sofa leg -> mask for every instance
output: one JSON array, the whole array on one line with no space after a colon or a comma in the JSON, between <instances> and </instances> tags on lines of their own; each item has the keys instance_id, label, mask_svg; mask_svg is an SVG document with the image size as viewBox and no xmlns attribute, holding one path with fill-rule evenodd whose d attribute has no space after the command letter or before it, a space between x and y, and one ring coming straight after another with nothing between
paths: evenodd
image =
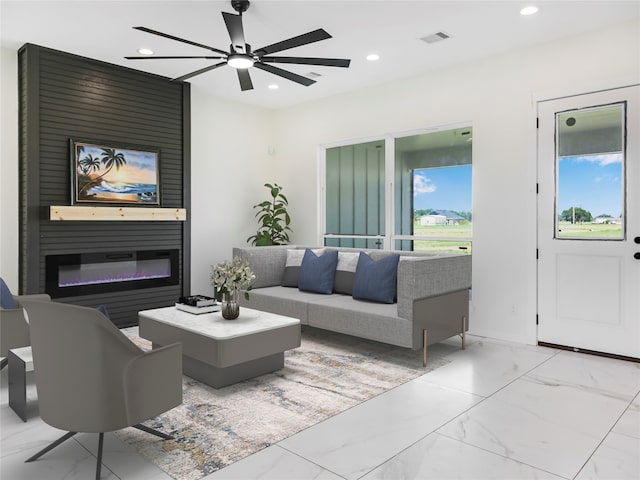
<instances>
[{"instance_id":1,"label":"sofa leg","mask_svg":"<svg viewBox=\"0 0 640 480\"><path fill-rule=\"evenodd\" d=\"M427 363L427 330L423 328L423 367L426 367Z\"/></svg>"},{"instance_id":2,"label":"sofa leg","mask_svg":"<svg viewBox=\"0 0 640 480\"><path fill-rule=\"evenodd\" d=\"M461 348L464 350L466 347L466 339L467 321L467 317L463 315L462 320L462 333L460 334L461 338Z\"/></svg>"}]
</instances>

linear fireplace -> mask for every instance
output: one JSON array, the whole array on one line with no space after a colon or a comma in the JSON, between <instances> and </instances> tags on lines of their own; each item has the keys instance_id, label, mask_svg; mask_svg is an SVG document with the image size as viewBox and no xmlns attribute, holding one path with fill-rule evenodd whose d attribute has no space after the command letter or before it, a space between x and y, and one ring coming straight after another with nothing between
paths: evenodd
<instances>
[{"instance_id":1,"label":"linear fireplace","mask_svg":"<svg viewBox=\"0 0 640 480\"><path fill-rule=\"evenodd\" d=\"M55 255L46 255L45 276L45 290L53 298L77 296L117 291L175 285L179 283L179 252L176 248L168 250L150 250L121 252L109 252Z\"/></svg>"}]
</instances>

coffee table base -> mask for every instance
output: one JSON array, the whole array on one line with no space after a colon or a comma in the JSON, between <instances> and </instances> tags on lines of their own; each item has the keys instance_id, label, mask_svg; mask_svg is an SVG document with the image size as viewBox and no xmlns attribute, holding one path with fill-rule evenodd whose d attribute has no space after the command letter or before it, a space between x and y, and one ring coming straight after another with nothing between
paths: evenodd
<instances>
[{"instance_id":1,"label":"coffee table base","mask_svg":"<svg viewBox=\"0 0 640 480\"><path fill-rule=\"evenodd\" d=\"M139 333L141 337L150 340L154 348L177 342L182 343L182 361L184 374L215 388L219 388L284 368L285 351L299 347L301 343L301 327L298 319L245 308L241 310L239 318L233 321L224 320L219 313L196 315L177 310L173 306L139 312Z\"/></svg>"},{"instance_id":2,"label":"coffee table base","mask_svg":"<svg viewBox=\"0 0 640 480\"><path fill-rule=\"evenodd\" d=\"M223 368L214 367L191 357L183 355L183 373L192 378L215 388L220 388L282 369L284 366L284 353L277 353L272 355ZM157 348L160 346L153 343L153 348Z\"/></svg>"}]
</instances>

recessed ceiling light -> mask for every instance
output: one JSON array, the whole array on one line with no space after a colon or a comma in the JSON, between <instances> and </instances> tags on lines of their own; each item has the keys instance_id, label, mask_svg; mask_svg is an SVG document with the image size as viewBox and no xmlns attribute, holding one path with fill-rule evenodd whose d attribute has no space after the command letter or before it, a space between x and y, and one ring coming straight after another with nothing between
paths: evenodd
<instances>
[{"instance_id":1,"label":"recessed ceiling light","mask_svg":"<svg viewBox=\"0 0 640 480\"><path fill-rule=\"evenodd\" d=\"M538 8L534 6L527 6L520 10L520 14L523 15L530 15L534 14L538 12Z\"/></svg>"},{"instance_id":2,"label":"recessed ceiling light","mask_svg":"<svg viewBox=\"0 0 640 480\"><path fill-rule=\"evenodd\" d=\"M275 90L279 88L280 87L276 84L269 84L268 87L270 89Z\"/></svg>"},{"instance_id":3,"label":"recessed ceiling light","mask_svg":"<svg viewBox=\"0 0 640 480\"><path fill-rule=\"evenodd\" d=\"M137 50L139 54L144 55L153 55L154 52L150 49L146 48L141 48Z\"/></svg>"},{"instance_id":4,"label":"recessed ceiling light","mask_svg":"<svg viewBox=\"0 0 640 480\"><path fill-rule=\"evenodd\" d=\"M378 54L370 54L366 56L366 60L371 61L376 61L380 58Z\"/></svg>"}]
</instances>

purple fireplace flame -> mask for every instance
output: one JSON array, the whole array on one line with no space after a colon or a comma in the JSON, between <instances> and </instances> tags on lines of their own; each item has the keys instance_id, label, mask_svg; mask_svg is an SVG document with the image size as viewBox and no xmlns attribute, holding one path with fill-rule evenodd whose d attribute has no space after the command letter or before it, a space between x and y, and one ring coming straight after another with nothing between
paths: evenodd
<instances>
[{"instance_id":1,"label":"purple fireplace flame","mask_svg":"<svg viewBox=\"0 0 640 480\"><path fill-rule=\"evenodd\" d=\"M171 277L171 271L170 258L165 259L155 260L124 261L112 263L89 263L78 266L60 266L58 284L61 287L65 287L85 285L91 285L116 282L121 282L163 278Z\"/></svg>"},{"instance_id":2,"label":"purple fireplace flame","mask_svg":"<svg viewBox=\"0 0 640 480\"><path fill-rule=\"evenodd\" d=\"M153 251L116 252L46 256L46 291L53 297L73 296L139 288L150 288L160 286L178 284L178 250L169 250Z\"/></svg>"}]
</instances>

